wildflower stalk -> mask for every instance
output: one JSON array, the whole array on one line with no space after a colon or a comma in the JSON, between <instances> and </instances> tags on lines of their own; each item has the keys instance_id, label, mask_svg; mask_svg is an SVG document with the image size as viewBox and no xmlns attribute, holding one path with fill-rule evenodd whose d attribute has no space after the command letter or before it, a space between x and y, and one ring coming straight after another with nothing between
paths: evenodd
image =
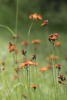
<instances>
[{"instance_id":1,"label":"wildflower stalk","mask_svg":"<svg viewBox=\"0 0 67 100\"><path fill-rule=\"evenodd\" d=\"M0 27L7 29L13 36L14 32L9 26L3 25L0 24Z\"/></svg>"},{"instance_id":2,"label":"wildflower stalk","mask_svg":"<svg viewBox=\"0 0 67 100\"><path fill-rule=\"evenodd\" d=\"M53 67L52 68L52 74L53 78L54 90L55 94L54 92L55 96L54 94L55 98L55 100L56 100L56 92L57 94L56 89L56 81L57 83L56 79L56 75L55 64L54 60L52 60ZM52 52L55 53L55 49L52 45Z\"/></svg>"},{"instance_id":3,"label":"wildflower stalk","mask_svg":"<svg viewBox=\"0 0 67 100\"><path fill-rule=\"evenodd\" d=\"M18 0L16 0L16 27L15 25L16 29L16 35L18 35ZM15 52L14 59L16 65L17 67L17 62L16 64L17 58L17 54ZM18 95L18 88L16 86L16 94L17 100L19 100ZM17 45L17 37L15 40L15 45ZM18 81L19 83L19 78ZM18 74L18 73L17 72L17 74Z\"/></svg>"},{"instance_id":4,"label":"wildflower stalk","mask_svg":"<svg viewBox=\"0 0 67 100\"><path fill-rule=\"evenodd\" d=\"M33 20L30 26L27 34L28 34L28 41L29 43L31 31L33 24Z\"/></svg>"},{"instance_id":5,"label":"wildflower stalk","mask_svg":"<svg viewBox=\"0 0 67 100\"><path fill-rule=\"evenodd\" d=\"M17 35L18 27L18 0L16 2L16 33Z\"/></svg>"},{"instance_id":6,"label":"wildflower stalk","mask_svg":"<svg viewBox=\"0 0 67 100\"><path fill-rule=\"evenodd\" d=\"M27 76L27 80L28 86L29 96L30 94L30 89L29 91L30 87L30 67L28 67ZM30 38L31 30L33 25L33 21L30 26L27 34L28 36L28 44L30 40ZM27 48L29 52L29 45Z\"/></svg>"}]
</instances>

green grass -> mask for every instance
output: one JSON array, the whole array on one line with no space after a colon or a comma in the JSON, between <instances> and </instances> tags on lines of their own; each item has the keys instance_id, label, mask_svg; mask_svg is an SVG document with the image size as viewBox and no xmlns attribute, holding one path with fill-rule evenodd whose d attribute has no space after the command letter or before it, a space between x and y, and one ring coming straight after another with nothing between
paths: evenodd
<instances>
[{"instance_id":1,"label":"green grass","mask_svg":"<svg viewBox=\"0 0 67 100\"><path fill-rule=\"evenodd\" d=\"M22 96L25 94L29 95L28 96L27 100L64 100L62 99L66 100L67 96L67 85L59 84L53 84L53 81L52 70L48 70L48 71L42 73L42 72L37 71L37 74L33 67L30 67L30 84L37 84L37 87L35 92L33 89L29 88L29 91L28 89L26 79L26 73L25 69L22 69L19 73L22 77L18 80L19 79L13 80L12 81L12 77L17 73L13 70L21 64L16 65L15 63L14 65L13 53L9 53L8 49L9 41L15 42L14 41L12 38L10 33L6 30L0 29L0 62L3 61L5 61L6 65L5 63L6 70L1 72L0 73L0 99L3 100L24 100L26 99ZM34 51L33 50L33 45L31 44L31 40L38 39L42 40L41 41L41 44L37 47L39 48L37 52L37 61L39 65L38 64L37 68L42 67L47 67L48 61L47 63L46 57L50 55L52 52L51 47L52 46L48 44L48 36L50 33L49 29L47 32L47 28L36 28L35 27L33 28L32 27L30 38L29 49L27 51L28 54L27 55L28 58L31 58ZM67 39L67 35L62 33L61 34L59 30L60 37L59 41L60 40L62 44L63 45L59 48L54 49L56 50L55 56L56 55L60 56L59 57L59 60L56 62L59 63L63 66L61 70L61 73L67 77L67 74L64 72L67 70L66 65L67 67L67 62L64 58L67 53L67 49L66 45ZM21 51L21 47L20 44L21 40L26 40L28 39L27 34L28 28L24 28L18 32L20 37L17 43L17 47L19 50L19 52ZM21 53L18 54L18 60L22 59L22 57ZM20 61L23 62L23 60ZM23 46L22 48L24 48ZM1 65L0 67L2 67Z\"/></svg>"}]
</instances>

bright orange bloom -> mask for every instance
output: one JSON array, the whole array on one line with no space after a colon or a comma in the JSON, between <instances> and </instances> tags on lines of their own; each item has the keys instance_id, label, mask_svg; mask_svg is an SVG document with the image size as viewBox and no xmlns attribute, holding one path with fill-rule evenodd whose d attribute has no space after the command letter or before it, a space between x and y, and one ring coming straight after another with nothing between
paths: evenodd
<instances>
[{"instance_id":1,"label":"bright orange bloom","mask_svg":"<svg viewBox=\"0 0 67 100\"><path fill-rule=\"evenodd\" d=\"M54 34L49 35L49 39L48 37L49 41L56 41L54 40L58 39L59 36L58 33L54 33Z\"/></svg>"},{"instance_id":2,"label":"bright orange bloom","mask_svg":"<svg viewBox=\"0 0 67 100\"><path fill-rule=\"evenodd\" d=\"M24 41L22 41L21 44L23 46L27 46L28 45L28 41L26 40Z\"/></svg>"},{"instance_id":3,"label":"bright orange bloom","mask_svg":"<svg viewBox=\"0 0 67 100\"><path fill-rule=\"evenodd\" d=\"M56 68L61 69L62 67L62 65L60 64L55 64L55 66Z\"/></svg>"},{"instance_id":4,"label":"bright orange bloom","mask_svg":"<svg viewBox=\"0 0 67 100\"><path fill-rule=\"evenodd\" d=\"M44 26L48 24L48 20L46 20L40 25L43 26Z\"/></svg>"},{"instance_id":5,"label":"bright orange bloom","mask_svg":"<svg viewBox=\"0 0 67 100\"><path fill-rule=\"evenodd\" d=\"M54 42L54 46L60 47L61 46L61 42L57 41L58 42Z\"/></svg>"},{"instance_id":6,"label":"bright orange bloom","mask_svg":"<svg viewBox=\"0 0 67 100\"><path fill-rule=\"evenodd\" d=\"M30 61L29 59L28 61L27 61L23 63L21 63L21 66L20 64L19 69L22 69L26 66L37 66L38 64L38 63Z\"/></svg>"},{"instance_id":7,"label":"bright orange bloom","mask_svg":"<svg viewBox=\"0 0 67 100\"><path fill-rule=\"evenodd\" d=\"M29 60L25 62L25 65L30 66L37 66L38 64L38 63L30 61L31 60Z\"/></svg>"},{"instance_id":8,"label":"bright orange bloom","mask_svg":"<svg viewBox=\"0 0 67 100\"><path fill-rule=\"evenodd\" d=\"M40 44L41 41L39 40L32 40L32 44Z\"/></svg>"},{"instance_id":9,"label":"bright orange bloom","mask_svg":"<svg viewBox=\"0 0 67 100\"><path fill-rule=\"evenodd\" d=\"M42 16L39 14L35 13L30 15L29 14L29 19L37 20L38 18L38 20L42 20Z\"/></svg>"},{"instance_id":10,"label":"bright orange bloom","mask_svg":"<svg viewBox=\"0 0 67 100\"><path fill-rule=\"evenodd\" d=\"M13 77L12 79L14 80L22 77L20 76L22 75L18 74L14 76Z\"/></svg>"},{"instance_id":11,"label":"bright orange bloom","mask_svg":"<svg viewBox=\"0 0 67 100\"><path fill-rule=\"evenodd\" d=\"M38 85L34 84L29 87L34 88L34 90L38 87L36 86Z\"/></svg>"},{"instance_id":12,"label":"bright orange bloom","mask_svg":"<svg viewBox=\"0 0 67 100\"><path fill-rule=\"evenodd\" d=\"M54 56L53 54L47 57L48 62L49 61L52 60L56 60L60 57L56 56Z\"/></svg>"},{"instance_id":13,"label":"bright orange bloom","mask_svg":"<svg viewBox=\"0 0 67 100\"><path fill-rule=\"evenodd\" d=\"M19 67L19 69L23 69L25 67L25 63L21 63Z\"/></svg>"},{"instance_id":14,"label":"bright orange bloom","mask_svg":"<svg viewBox=\"0 0 67 100\"><path fill-rule=\"evenodd\" d=\"M48 70L48 68L46 67L42 67L37 69L39 70L38 71L44 72Z\"/></svg>"},{"instance_id":15,"label":"bright orange bloom","mask_svg":"<svg viewBox=\"0 0 67 100\"><path fill-rule=\"evenodd\" d=\"M16 50L16 46L14 44L10 43L8 48L10 52L15 51Z\"/></svg>"},{"instance_id":16,"label":"bright orange bloom","mask_svg":"<svg viewBox=\"0 0 67 100\"><path fill-rule=\"evenodd\" d=\"M17 34L13 34L13 38L15 39L19 37Z\"/></svg>"}]
</instances>

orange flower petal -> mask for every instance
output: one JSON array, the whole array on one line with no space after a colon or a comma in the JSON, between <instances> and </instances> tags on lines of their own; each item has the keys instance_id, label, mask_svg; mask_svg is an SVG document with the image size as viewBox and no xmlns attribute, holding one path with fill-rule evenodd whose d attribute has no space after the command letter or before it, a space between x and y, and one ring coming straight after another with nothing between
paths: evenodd
<instances>
[{"instance_id":1,"label":"orange flower petal","mask_svg":"<svg viewBox=\"0 0 67 100\"><path fill-rule=\"evenodd\" d=\"M42 71L43 72L48 70L48 68L46 67L45 67L38 68L38 71Z\"/></svg>"}]
</instances>

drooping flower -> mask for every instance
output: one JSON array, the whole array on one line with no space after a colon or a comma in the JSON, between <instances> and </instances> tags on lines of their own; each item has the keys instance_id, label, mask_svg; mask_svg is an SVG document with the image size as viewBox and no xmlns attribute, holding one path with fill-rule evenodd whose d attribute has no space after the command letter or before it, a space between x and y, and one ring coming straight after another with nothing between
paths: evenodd
<instances>
[{"instance_id":1,"label":"drooping flower","mask_svg":"<svg viewBox=\"0 0 67 100\"><path fill-rule=\"evenodd\" d=\"M55 64L55 67L59 69L59 71L62 67L62 65L60 64Z\"/></svg>"},{"instance_id":2,"label":"drooping flower","mask_svg":"<svg viewBox=\"0 0 67 100\"><path fill-rule=\"evenodd\" d=\"M27 50L26 52L23 48L21 51L21 53L25 56L27 52Z\"/></svg>"},{"instance_id":3,"label":"drooping flower","mask_svg":"<svg viewBox=\"0 0 67 100\"><path fill-rule=\"evenodd\" d=\"M40 25L43 26L44 26L48 24L48 20L44 20L44 22Z\"/></svg>"},{"instance_id":4,"label":"drooping flower","mask_svg":"<svg viewBox=\"0 0 67 100\"><path fill-rule=\"evenodd\" d=\"M48 41L54 41L58 39L59 37L58 33L54 33L50 35L49 35L48 39L50 40Z\"/></svg>"},{"instance_id":5,"label":"drooping flower","mask_svg":"<svg viewBox=\"0 0 67 100\"><path fill-rule=\"evenodd\" d=\"M36 60L36 54L35 52L30 60L33 61L31 60Z\"/></svg>"},{"instance_id":6,"label":"drooping flower","mask_svg":"<svg viewBox=\"0 0 67 100\"><path fill-rule=\"evenodd\" d=\"M10 42L9 45L8 49L9 49L10 52L12 52L16 50L16 45L15 45Z\"/></svg>"},{"instance_id":7,"label":"drooping flower","mask_svg":"<svg viewBox=\"0 0 67 100\"><path fill-rule=\"evenodd\" d=\"M22 41L21 44L23 46L27 46L28 45L28 41L26 40L24 41Z\"/></svg>"},{"instance_id":8,"label":"drooping flower","mask_svg":"<svg viewBox=\"0 0 67 100\"><path fill-rule=\"evenodd\" d=\"M58 77L60 79L62 80L60 81L65 81L66 80L66 76L65 78L61 73Z\"/></svg>"},{"instance_id":9,"label":"drooping flower","mask_svg":"<svg viewBox=\"0 0 67 100\"><path fill-rule=\"evenodd\" d=\"M29 17L29 19L38 20L42 20L42 16L40 14L34 13L35 14L30 14Z\"/></svg>"}]
</instances>

